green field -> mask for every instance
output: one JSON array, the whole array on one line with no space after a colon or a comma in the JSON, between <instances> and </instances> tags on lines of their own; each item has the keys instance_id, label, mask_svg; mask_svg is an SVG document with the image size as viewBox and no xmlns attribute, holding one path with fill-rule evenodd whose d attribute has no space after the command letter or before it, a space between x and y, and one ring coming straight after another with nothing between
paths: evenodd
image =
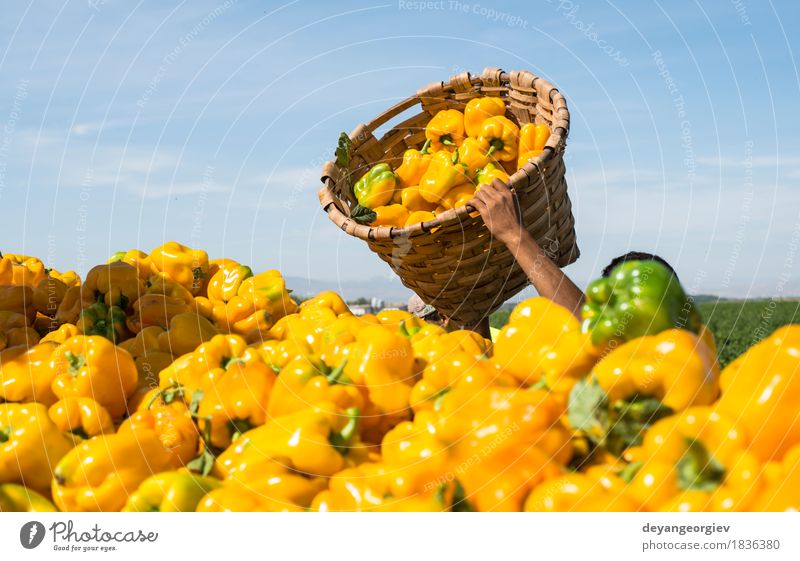
<instances>
[{"instance_id":1,"label":"green field","mask_svg":"<svg viewBox=\"0 0 800 561\"><path fill-rule=\"evenodd\" d=\"M765 338L780 326L791 323L800 323L800 300L746 300L742 301L722 300L710 300L697 303L705 322L714 334L718 349L720 364L723 367L740 355L752 345ZM502 327L508 321L509 309L502 309L492 314L490 322L493 327Z\"/></svg>"},{"instance_id":2,"label":"green field","mask_svg":"<svg viewBox=\"0 0 800 561\"><path fill-rule=\"evenodd\" d=\"M751 346L765 338L780 326L791 323L800 323L800 300L763 300L699 302L698 306L705 322L714 334L718 349L719 363L723 367L739 356Z\"/></svg>"}]
</instances>

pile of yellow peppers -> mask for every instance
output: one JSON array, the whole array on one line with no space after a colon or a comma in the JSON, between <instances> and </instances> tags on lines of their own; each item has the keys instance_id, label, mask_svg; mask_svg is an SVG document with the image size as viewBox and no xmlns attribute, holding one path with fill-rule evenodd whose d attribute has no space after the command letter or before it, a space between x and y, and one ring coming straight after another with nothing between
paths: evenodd
<instances>
[{"instance_id":1,"label":"pile of yellow peppers","mask_svg":"<svg viewBox=\"0 0 800 561\"><path fill-rule=\"evenodd\" d=\"M170 242L148 253L129 250L90 270L83 281L73 272L59 273L32 257L4 254L0 260L0 511L715 511L800 510L800 326L784 326L720 372L710 338L675 328L599 349L568 310L538 297L518 304L493 344L471 331L448 331L396 309L356 317L338 295L329 291L297 304L277 270L260 273L229 259L210 260L205 252ZM431 121L432 145L448 155L474 138L505 134L502 120L476 117L460 115ZM489 143L500 156L508 147Z\"/></svg>"},{"instance_id":2,"label":"pile of yellow peppers","mask_svg":"<svg viewBox=\"0 0 800 561\"><path fill-rule=\"evenodd\" d=\"M388 163L379 163L368 170L354 185L354 194L360 206L374 211L363 216L370 219L369 225L401 227L432 220L438 214L465 205L483 185L491 183L495 178L505 181L528 161L543 151L551 130L545 123L528 123L520 127L506 116L505 101L499 97L479 97L468 101L463 112L454 109L442 110L432 117L425 130L426 141L420 149L406 149L399 164L393 171Z\"/></svg>"}]
</instances>

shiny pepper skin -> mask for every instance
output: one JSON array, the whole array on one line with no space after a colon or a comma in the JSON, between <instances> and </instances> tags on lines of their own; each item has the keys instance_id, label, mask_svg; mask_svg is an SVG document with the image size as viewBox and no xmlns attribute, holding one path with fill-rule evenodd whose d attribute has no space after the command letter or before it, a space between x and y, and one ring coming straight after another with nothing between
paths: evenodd
<instances>
[{"instance_id":1,"label":"shiny pepper skin","mask_svg":"<svg viewBox=\"0 0 800 561\"><path fill-rule=\"evenodd\" d=\"M560 473L561 468L572 456L570 434L559 422L564 409L547 391L493 386L477 390L468 384L458 385L441 399L437 436L452 448L453 459L451 465L463 487L468 501L481 511L518 511L532 488L541 481ZM513 470L506 469L510 465L516 466Z\"/></svg>"},{"instance_id":2,"label":"shiny pepper skin","mask_svg":"<svg viewBox=\"0 0 800 561\"><path fill-rule=\"evenodd\" d=\"M283 278L278 270L269 270L242 280L237 295L253 305L256 310L263 310L269 313L273 322L287 315L294 313L297 309L297 304L292 300Z\"/></svg>"},{"instance_id":3,"label":"shiny pepper skin","mask_svg":"<svg viewBox=\"0 0 800 561\"><path fill-rule=\"evenodd\" d=\"M477 189L484 185L490 185L496 178L506 184L509 182L510 178L506 171L492 163L490 163L477 171L476 178Z\"/></svg>"},{"instance_id":4,"label":"shiny pepper skin","mask_svg":"<svg viewBox=\"0 0 800 561\"><path fill-rule=\"evenodd\" d=\"M719 373L716 360L704 343L694 334L680 329L671 329L654 336L640 337L617 348L600 361L593 369L593 374L598 383L608 396L610 401L625 400L635 395L656 397L665 406L677 412L693 405L708 405L717 398L719 391Z\"/></svg>"},{"instance_id":5,"label":"shiny pepper skin","mask_svg":"<svg viewBox=\"0 0 800 561\"><path fill-rule=\"evenodd\" d=\"M647 510L678 511L719 511L724 512L749 510L755 498L759 496L763 483L761 475L762 465L747 448L747 437L733 421L708 407L695 407L673 416L665 418L653 425L646 433L641 447L630 449L626 455L627 459L642 463L629 485L631 493Z\"/></svg>"},{"instance_id":6,"label":"shiny pepper skin","mask_svg":"<svg viewBox=\"0 0 800 561\"><path fill-rule=\"evenodd\" d=\"M167 471L181 467L176 455L166 448L158 432L145 426L140 426L135 430L121 430L117 433L100 436L84 441L67 453L55 466L51 488L53 499L59 510L81 512L102 512L119 511L125 504L129 495L133 493L143 481L154 472Z\"/></svg>"},{"instance_id":7,"label":"shiny pepper skin","mask_svg":"<svg viewBox=\"0 0 800 561\"><path fill-rule=\"evenodd\" d=\"M460 162L458 150L452 154L446 151L441 151L434 154L427 170L423 176L418 187L419 193L423 199L431 203L439 204L448 192L457 185L470 182L468 167Z\"/></svg>"},{"instance_id":8,"label":"shiny pepper skin","mask_svg":"<svg viewBox=\"0 0 800 561\"><path fill-rule=\"evenodd\" d=\"M140 279L146 281L151 274L152 274L153 268L148 255L140 250L132 250L117 252L111 256L107 263L112 263L120 261L128 264L136 268Z\"/></svg>"},{"instance_id":9,"label":"shiny pepper skin","mask_svg":"<svg viewBox=\"0 0 800 561\"><path fill-rule=\"evenodd\" d=\"M759 511L782 512L800 512L800 446L795 446L786 453L782 461L778 462L772 462L765 467L765 486L753 505L752 510Z\"/></svg>"},{"instance_id":10,"label":"shiny pepper skin","mask_svg":"<svg viewBox=\"0 0 800 561\"><path fill-rule=\"evenodd\" d=\"M118 306L123 309L127 309L144 291L144 285L140 279L136 268L122 261L96 266L89 271L81 288L81 299L83 308L97 302L102 302L107 306Z\"/></svg>"},{"instance_id":11,"label":"shiny pepper skin","mask_svg":"<svg viewBox=\"0 0 800 561\"><path fill-rule=\"evenodd\" d=\"M149 258L154 270L165 274L195 295L199 294L208 274L209 266L208 256L205 251L191 248L176 242L168 242L151 251Z\"/></svg>"},{"instance_id":12,"label":"shiny pepper skin","mask_svg":"<svg viewBox=\"0 0 800 561\"><path fill-rule=\"evenodd\" d=\"M550 135L550 129L545 123L527 123L520 129L517 167L521 168L531 159L541 154Z\"/></svg>"},{"instance_id":13,"label":"shiny pepper skin","mask_svg":"<svg viewBox=\"0 0 800 561\"><path fill-rule=\"evenodd\" d=\"M29 348L22 346L11 347L0 352L0 400L12 402L23 402L36 401L48 406L56 402L58 398L53 392L52 385L54 375L48 366L53 353L58 346L56 342L44 342Z\"/></svg>"},{"instance_id":14,"label":"shiny pepper skin","mask_svg":"<svg viewBox=\"0 0 800 561\"><path fill-rule=\"evenodd\" d=\"M50 358L49 367L52 377L52 391L60 399L68 397L90 397L106 408L113 418L121 418L126 411L126 399L135 390L138 376L133 359L127 352L117 347L109 340L98 336L76 336L66 341L55 349Z\"/></svg>"},{"instance_id":15,"label":"shiny pepper skin","mask_svg":"<svg viewBox=\"0 0 800 561\"><path fill-rule=\"evenodd\" d=\"M60 431L49 419L45 405L37 403L1 403L0 408L0 483L19 483L40 492L46 492L49 486L53 466L76 444L73 439Z\"/></svg>"},{"instance_id":16,"label":"shiny pepper skin","mask_svg":"<svg viewBox=\"0 0 800 561\"><path fill-rule=\"evenodd\" d=\"M414 383L414 360L413 349L409 340L398 332L384 326L370 326L359 331L349 351L343 374L354 383L366 387L369 398L382 413L392 413L402 411L408 408L411 389Z\"/></svg>"},{"instance_id":17,"label":"shiny pepper skin","mask_svg":"<svg viewBox=\"0 0 800 561\"><path fill-rule=\"evenodd\" d=\"M325 488L325 478L310 478L298 473L277 461L263 458L257 465L257 469L237 471L231 478L224 480L221 486L209 492L198 504L197 512L301 512L307 509L316 495Z\"/></svg>"},{"instance_id":18,"label":"shiny pepper skin","mask_svg":"<svg viewBox=\"0 0 800 561\"><path fill-rule=\"evenodd\" d=\"M154 474L143 481L136 490L128 498L121 512L194 512L200 502L207 493L219 487L220 481L210 477L200 476L183 469Z\"/></svg>"},{"instance_id":19,"label":"shiny pepper skin","mask_svg":"<svg viewBox=\"0 0 800 561\"><path fill-rule=\"evenodd\" d=\"M519 134L519 127L505 116L495 116L484 121L481 126L477 139L480 146L488 155L499 161L515 161L517 157Z\"/></svg>"},{"instance_id":20,"label":"shiny pepper skin","mask_svg":"<svg viewBox=\"0 0 800 561\"><path fill-rule=\"evenodd\" d=\"M397 177L386 162L376 165L371 168L357 181L353 187L353 191L359 205L371 209L388 204L391 200L397 185Z\"/></svg>"},{"instance_id":21,"label":"shiny pepper skin","mask_svg":"<svg viewBox=\"0 0 800 561\"><path fill-rule=\"evenodd\" d=\"M378 226L401 227L404 225L408 218L409 214L407 209L400 204L391 204L389 205L379 206L374 209L376 217L369 225L374 227Z\"/></svg>"},{"instance_id":22,"label":"shiny pepper skin","mask_svg":"<svg viewBox=\"0 0 800 561\"><path fill-rule=\"evenodd\" d=\"M429 122L425 130L426 139L430 141L431 150L434 152L443 151L454 151L463 141L465 137L464 120L464 114L457 110L451 109L439 111Z\"/></svg>"},{"instance_id":23,"label":"shiny pepper skin","mask_svg":"<svg viewBox=\"0 0 800 561\"><path fill-rule=\"evenodd\" d=\"M468 174L470 178L474 178L478 171L494 161L485 148L480 143L477 139L471 137L466 139L458 149L460 162L467 167Z\"/></svg>"},{"instance_id":24,"label":"shiny pepper skin","mask_svg":"<svg viewBox=\"0 0 800 561\"><path fill-rule=\"evenodd\" d=\"M789 449L800 444L800 415L797 404L797 397L800 393L800 325L789 325L777 329L771 336L754 346L724 369L720 381L722 392L718 405L720 412L736 419L751 439L750 451L762 461L780 460Z\"/></svg>"},{"instance_id":25,"label":"shiny pepper skin","mask_svg":"<svg viewBox=\"0 0 800 561\"><path fill-rule=\"evenodd\" d=\"M236 471L247 469L250 464L268 459L285 462L287 466L313 476L329 476L341 470L360 453L357 440L358 409L353 409L341 414L322 405L280 417L274 418L264 425L246 432L217 458L217 469L227 477L233 476Z\"/></svg>"},{"instance_id":26,"label":"shiny pepper skin","mask_svg":"<svg viewBox=\"0 0 800 561\"><path fill-rule=\"evenodd\" d=\"M56 512L56 506L41 494L25 487L25 486L13 483L0 484L0 512Z\"/></svg>"},{"instance_id":27,"label":"shiny pepper skin","mask_svg":"<svg viewBox=\"0 0 800 561\"><path fill-rule=\"evenodd\" d=\"M253 271L247 266L241 265L234 261L226 260L213 275L208 282L207 291L208 299L226 302L237 294L242 282L247 278L253 276Z\"/></svg>"},{"instance_id":28,"label":"shiny pepper skin","mask_svg":"<svg viewBox=\"0 0 800 561\"><path fill-rule=\"evenodd\" d=\"M126 322L127 328L135 334L147 327L156 326L167 329L171 321L175 316L192 311L192 307L181 298L162 294L147 293L140 296L133 305L133 312Z\"/></svg>"},{"instance_id":29,"label":"shiny pepper skin","mask_svg":"<svg viewBox=\"0 0 800 561\"><path fill-rule=\"evenodd\" d=\"M157 350L179 356L193 351L201 344L220 334L219 330L207 319L193 312L185 312L171 317L169 324L169 330L160 332L157 342Z\"/></svg>"},{"instance_id":30,"label":"shiny pepper skin","mask_svg":"<svg viewBox=\"0 0 800 561\"><path fill-rule=\"evenodd\" d=\"M592 466L584 473L570 473L546 481L537 486L525 501L524 510L528 512L631 512L639 510L640 506L627 489L624 481L612 472L600 466Z\"/></svg>"},{"instance_id":31,"label":"shiny pepper skin","mask_svg":"<svg viewBox=\"0 0 800 561\"><path fill-rule=\"evenodd\" d=\"M430 142L428 139L420 150L412 149L406 150L403 155L402 162L395 171L398 182L398 187L403 188L418 185L430 162L431 155L429 151Z\"/></svg>"},{"instance_id":32,"label":"shiny pepper skin","mask_svg":"<svg viewBox=\"0 0 800 561\"><path fill-rule=\"evenodd\" d=\"M90 438L100 434L114 432L113 420L108 412L96 401L87 397L67 397L56 402L48 410L49 417L60 431L71 433L82 438Z\"/></svg>"},{"instance_id":33,"label":"shiny pepper skin","mask_svg":"<svg viewBox=\"0 0 800 561\"><path fill-rule=\"evenodd\" d=\"M468 102L464 110L464 123L466 134L470 137L478 137L481 132L481 128L484 122L491 117L502 116L505 114L505 103L503 99L499 97L480 97L472 99Z\"/></svg>"},{"instance_id":34,"label":"shiny pepper skin","mask_svg":"<svg viewBox=\"0 0 800 561\"><path fill-rule=\"evenodd\" d=\"M538 297L525 300L515 307L509 318L509 322L497 336L493 348L492 361L523 384L528 385L540 382L565 399L575 382L589 373L597 360L589 336L581 332L580 323L570 311L545 298Z\"/></svg>"}]
</instances>

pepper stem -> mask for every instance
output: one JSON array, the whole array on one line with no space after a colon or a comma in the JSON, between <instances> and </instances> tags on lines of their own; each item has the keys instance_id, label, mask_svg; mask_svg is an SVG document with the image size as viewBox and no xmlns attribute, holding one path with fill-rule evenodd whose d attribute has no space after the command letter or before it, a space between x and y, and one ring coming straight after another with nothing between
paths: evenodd
<instances>
[{"instance_id":1,"label":"pepper stem","mask_svg":"<svg viewBox=\"0 0 800 561\"><path fill-rule=\"evenodd\" d=\"M345 414L347 418L347 422L341 430L337 432L332 432L329 438L330 443L344 456L349 450L349 444L356 434L359 420L360 409L356 407L346 409Z\"/></svg>"},{"instance_id":2,"label":"pepper stem","mask_svg":"<svg viewBox=\"0 0 800 561\"><path fill-rule=\"evenodd\" d=\"M0 428L0 443L4 443L8 441L12 432L12 427L10 426L5 426L7 427Z\"/></svg>"},{"instance_id":3,"label":"pepper stem","mask_svg":"<svg viewBox=\"0 0 800 561\"><path fill-rule=\"evenodd\" d=\"M448 146L452 146L456 144L452 141L452 137L448 134L449 135L442 135L439 140L443 145Z\"/></svg>"},{"instance_id":4,"label":"pepper stem","mask_svg":"<svg viewBox=\"0 0 800 561\"><path fill-rule=\"evenodd\" d=\"M490 146L487 152L487 157L491 156L496 150L503 150L505 146L504 142L499 139L494 139L490 142Z\"/></svg>"},{"instance_id":5,"label":"pepper stem","mask_svg":"<svg viewBox=\"0 0 800 561\"><path fill-rule=\"evenodd\" d=\"M66 351L64 355L67 360L68 366L68 371L73 378L77 376L82 368L85 366L85 357L81 354L76 355L70 351Z\"/></svg>"},{"instance_id":6,"label":"pepper stem","mask_svg":"<svg viewBox=\"0 0 800 561\"><path fill-rule=\"evenodd\" d=\"M430 139L426 139L426 140L422 147L420 151L421 154L428 154L431 141Z\"/></svg>"},{"instance_id":7,"label":"pepper stem","mask_svg":"<svg viewBox=\"0 0 800 561\"><path fill-rule=\"evenodd\" d=\"M678 473L678 484L681 489L686 490L712 491L718 488L724 480L726 471L724 466L715 458L709 452L702 442L686 436L685 440L687 448L676 466Z\"/></svg>"}]
</instances>

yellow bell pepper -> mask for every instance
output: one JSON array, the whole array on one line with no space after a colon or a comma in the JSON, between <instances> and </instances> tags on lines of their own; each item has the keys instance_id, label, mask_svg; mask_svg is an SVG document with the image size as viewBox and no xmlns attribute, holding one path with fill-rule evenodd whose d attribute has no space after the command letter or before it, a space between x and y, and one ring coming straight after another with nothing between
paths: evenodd
<instances>
[{"instance_id":1,"label":"yellow bell pepper","mask_svg":"<svg viewBox=\"0 0 800 561\"><path fill-rule=\"evenodd\" d=\"M203 398L199 400L198 423L201 430L207 427L207 434L210 434L210 444L218 448L225 448L241 434L266 422L268 413L267 406L277 378L274 370L262 362L256 360L247 363L231 362L223 373L214 379L213 388L205 392Z\"/></svg>"},{"instance_id":2,"label":"yellow bell pepper","mask_svg":"<svg viewBox=\"0 0 800 561\"><path fill-rule=\"evenodd\" d=\"M403 227L409 215L408 210L400 204L391 204L377 207L373 209L375 213L376 217L369 225L374 227L378 226Z\"/></svg>"},{"instance_id":3,"label":"yellow bell pepper","mask_svg":"<svg viewBox=\"0 0 800 561\"><path fill-rule=\"evenodd\" d=\"M384 326L369 326L358 332L349 352L344 373L353 383L365 386L370 399L382 413L393 413L403 411L408 408L411 389L415 382L413 349L409 340L398 332Z\"/></svg>"},{"instance_id":4,"label":"yellow bell pepper","mask_svg":"<svg viewBox=\"0 0 800 561\"><path fill-rule=\"evenodd\" d=\"M194 512L200 502L207 493L219 487L220 481L214 478L197 475L183 469L155 474L144 480L135 491L128 498L121 512Z\"/></svg>"},{"instance_id":5,"label":"yellow bell pepper","mask_svg":"<svg viewBox=\"0 0 800 561\"><path fill-rule=\"evenodd\" d=\"M468 136L473 137L478 137L481 132L481 128L484 122L491 117L502 116L505 114L505 103L501 97L479 97L473 99L468 102L464 110L464 120L465 130Z\"/></svg>"},{"instance_id":6,"label":"yellow bell pepper","mask_svg":"<svg viewBox=\"0 0 800 561\"><path fill-rule=\"evenodd\" d=\"M139 278L137 269L121 260L109 264L99 265L92 268L88 273L84 283L81 287L81 299L83 308L97 302L102 302L109 307L118 306L123 309L127 309L144 291L144 284Z\"/></svg>"},{"instance_id":7,"label":"yellow bell pepper","mask_svg":"<svg viewBox=\"0 0 800 561\"><path fill-rule=\"evenodd\" d=\"M4 254L2 258L10 260L12 267L12 278L10 284L33 287L39 284L46 276L46 268L43 262L35 257L17 254Z\"/></svg>"},{"instance_id":8,"label":"yellow bell pepper","mask_svg":"<svg viewBox=\"0 0 800 561\"><path fill-rule=\"evenodd\" d=\"M570 473L544 482L536 487L525 501L524 508L525 512L631 512L639 510L640 506L627 489L624 480L601 466L592 466L584 473Z\"/></svg>"},{"instance_id":9,"label":"yellow bell pepper","mask_svg":"<svg viewBox=\"0 0 800 561\"><path fill-rule=\"evenodd\" d=\"M351 311L340 295L335 292L329 291L322 291L312 298L301 303L299 307L301 311L308 308L317 306L330 309L338 316L345 314L351 314Z\"/></svg>"},{"instance_id":10,"label":"yellow bell pepper","mask_svg":"<svg viewBox=\"0 0 800 561\"><path fill-rule=\"evenodd\" d=\"M472 183L464 183L450 189L442 199L441 204L444 209L451 209L460 207L466 205L470 199L474 197L476 189Z\"/></svg>"},{"instance_id":11,"label":"yellow bell pepper","mask_svg":"<svg viewBox=\"0 0 800 561\"><path fill-rule=\"evenodd\" d=\"M325 480L321 478L309 478L288 468L277 461L262 458L258 463L258 470L248 470L244 472L236 472L236 476L253 476L252 478L238 479L234 478L225 480L221 486L211 491L202 499L197 508L197 512L301 512L306 510L316 494L325 488Z\"/></svg>"},{"instance_id":12,"label":"yellow bell pepper","mask_svg":"<svg viewBox=\"0 0 800 561\"><path fill-rule=\"evenodd\" d=\"M33 290L31 286L23 285L9 285L5 286L0 286L0 311L6 311L18 313L26 317L29 326L32 322L36 315L36 311L33 301Z\"/></svg>"},{"instance_id":13,"label":"yellow bell pepper","mask_svg":"<svg viewBox=\"0 0 800 561\"><path fill-rule=\"evenodd\" d=\"M55 503L61 511L98 511L102 512L119 511L125 504L129 495L136 491L138 486L154 472L167 471L181 467L177 456L169 450L156 430L145 426L137 426L136 431L120 429L118 433L99 436L82 442L59 460L54 470L51 491Z\"/></svg>"},{"instance_id":14,"label":"yellow bell pepper","mask_svg":"<svg viewBox=\"0 0 800 561\"><path fill-rule=\"evenodd\" d=\"M352 407L363 408L363 398L358 388L347 383L349 381L344 377L342 366L332 369L320 360L312 356L303 356L294 359L280 369L280 373L270 395L266 411L270 418L291 414L324 402L330 402L344 410Z\"/></svg>"},{"instance_id":15,"label":"yellow bell pepper","mask_svg":"<svg viewBox=\"0 0 800 561\"><path fill-rule=\"evenodd\" d=\"M147 327L156 326L167 329L173 317L182 314L193 311L191 306L187 305L183 299L161 294L143 294L133 305L133 311L126 321L127 328L135 334Z\"/></svg>"},{"instance_id":16,"label":"yellow bell pepper","mask_svg":"<svg viewBox=\"0 0 800 561\"><path fill-rule=\"evenodd\" d=\"M236 295L243 281L253 275L253 271L248 267L231 260L227 260L209 280L207 288L207 297L212 300L216 300L226 302Z\"/></svg>"},{"instance_id":17,"label":"yellow bell pepper","mask_svg":"<svg viewBox=\"0 0 800 561\"><path fill-rule=\"evenodd\" d=\"M449 509L450 503L447 496L438 490L417 493L406 497L396 497L391 494L390 481L398 477L394 472L394 467L378 463L365 463L356 467L343 470L330 478L328 488L317 495L312 502L310 510L317 512L440 512Z\"/></svg>"},{"instance_id":18,"label":"yellow bell pepper","mask_svg":"<svg viewBox=\"0 0 800 561\"><path fill-rule=\"evenodd\" d=\"M52 389L53 373L49 366L49 362L53 353L58 346L56 342L44 342L29 348L18 346L8 348L0 352L0 401L21 402L36 401L48 406L56 402L57 398Z\"/></svg>"},{"instance_id":19,"label":"yellow bell pepper","mask_svg":"<svg viewBox=\"0 0 800 561\"><path fill-rule=\"evenodd\" d=\"M733 421L708 407L694 407L655 423L646 433L641 447L632 449L625 455L628 459L641 464L628 485L632 495L648 510L675 511L713 511L724 512L748 510L762 490L762 465L747 449L746 437Z\"/></svg>"},{"instance_id":20,"label":"yellow bell pepper","mask_svg":"<svg viewBox=\"0 0 800 561\"><path fill-rule=\"evenodd\" d=\"M25 487L25 486L13 483L8 483L4 484L0 484L0 512L57 512L55 505L49 500L39 493Z\"/></svg>"},{"instance_id":21,"label":"yellow bell pepper","mask_svg":"<svg viewBox=\"0 0 800 561\"><path fill-rule=\"evenodd\" d=\"M60 344L73 337L81 334L80 330L73 324L69 323L61 324L57 329L46 334L40 341L40 343L53 342Z\"/></svg>"},{"instance_id":22,"label":"yellow bell pepper","mask_svg":"<svg viewBox=\"0 0 800 561\"><path fill-rule=\"evenodd\" d=\"M425 132L426 139L430 141L430 147L433 152L442 151L454 151L463 141L465 137L464 120L464 114L458 110L450 109L440 111L431 119L426 127Z\"/></svg>"},{"instance_id":23,"label":"yellow bell pepper","mask_svg":"<svg viewBox=\"0 0 800 561\"><path fill-rule=\"evenodd\" d=\"M598 358L593 353L590 336L581 332L581 324L571 312L548 299L539 297L527 299L516 306L509 318L509 322L497 335L493 348L492 361L524 385L541 383L565 401L576 381L589 373Z\"/></svg>"},{"instance_id":24,"label":"yellow bell pepper","mask_svg":"<svg viewBox=\"0 0 800 561\"><path fill-rule=\"evenodd\" d=\"M200 293L209 270L209 262L207 253L202 250L193 249L176 242L168 242L152 250L149 257L153 268L157 271L165 274L196 296Z\"/></svg>"},{"instance_id":25,"label":"yellow bell pepper","mask_svg":"<svg viewBox=\"0 0 800 561\"><path fill-rule=\"evenodd\" d=\"M256 310L264 310L270 313L273 321L277 320L296 311L298 305L290 298L290 293L286 288L285 281L278 270L270 270L245 279L240 286L237 294L254 305Z\"/></svg>"},{"instance_id":26,"label":"yellow bell pepper","mask_svg":"<svg viewBox=\"0 0 800 561\"><path fill-rule=\"evenodd\" d=\"M434 220L436 216L433 212L425 211L417 211L410 213L404 225L406 227L416 224L430 221Z\"/></svg>"},{"instance_id":27,"label":"yellow bell pepper","mask_svg":"<svg viewBox=\"0 0 800 561\"><path fill-rule=\"evenodd\" d=\"M235 477L236 471L257 470L256 466L270 460L282 461L288 468L313 476L329 476L341 470L349 463L358 463L359 458L367 459L358 442L358 409L351 409L339 414L331 404L302 410L292 414L274 418L265 424L245 433L217 458L216 469L225 478Z\"/></svg>"},{"instance_id":28,"label":"yellow bell pepper","mask_svg":"<svg viewBox=\"0 0 800 561\"><path fill-rule=\"evenodd\" d=\"M219 330L207 319L193 312L187 312L173 316L170 320L168 331L162 331L158 337L157 347L160 351L169 353L175 356L179 356L193 351L201 344L220 334Z\"/></svg>"},{"instance_id":29,"label":"yellow bell pepper","mask_svg":"<svg viewBox=\"0 0 800 561\"><path fill-rule=\"evenodd\" d=\"M788 325L778 329L771 336L754 346L725 368L720 381L722 392L718 405L720 412L736 418L751 440L750 449L761 461L780 460L789 449L800 444L800 417L795 396L800 395L800 325Z\"/></svg>"},{"instance_id":30,"label":"yellow bell pepper","mask_svg":"<svg viewBox=\"0 0 800 561\"><path fill-rule=\"evenodd\" d=\"M446 151L441 151L434 154L427 170L420 181L418 188L421 197L431 203L439 203L449 190L455 186L470 181L467 166L459 162L459 152L450 153Z\"/></svg>"},{"instance_id":31,"label":"yellow bell pepper","mask_svg":"<svg viewBox=\"0 0 800 561\"><path fill-rule=\"evenodd\" d=\"M136 268L140 279L146 281L153 271L153 267L149 257L146 253L135 249L122 252L118 252L111 256L106 263L122 262L126 263Z\"/></svg>"},{"instance_id":32,"label":"yellow bell pepper","mask_svg":"<svg viewBox=\"0 0 800 561\"><path fill-rule=\"evenodd\" d=\"M429 149L431 140L427 140L420 150L413 149L409 149L404 152L402 162L395 171L398 181L398 187L405 188L411 186L418 185L430 162L430 154Z\"/></svg>"},{"instance_id":33,"label":"yellow bell pepper","mask_svg":"<svg viewBox=\"0 0 800 561\"><path fill-rule=\"evenodd\" d=\"M502 169L491 163L489 163L483 168L479 170L476 175L476 182L477 186L476 191L480 189L484 185L489 185L496 179L498 179L504 183L508 183L510 179L509 175Z\"/></svg>"},{"instance_id":34,"label":"yellow bell pepper","mask_svg":"<svg viewBox=\"0 0 800 561\"><path fill-rule=\"evenodd\" d=\"M75 444L73 439L59 430L48 417L46 406L39 403L16 404L12 403L0 403L0 483L20 483L31 489L45 493L49 487L53 467Z\"/></svg>"},{"instance_id":35,"label":"yellow bell pepper","mask_svg":"<svg viewBox=\"0 0 800 561\"><path fill-rule=\"evenodd\" d=\"M53 393L60 399L71 397L90 397L106 408L113 418L121 418L126 411L126 399L135 390L138 376L133 359L126 351L119 349L107 339L97 336L76 336L59 345L52 353L49 364L51 372Z\"/></svg>"},{"instance_id":36,"label":"yellow bell pepper","mask_svg":"<svg viewBox=\"0 0 800 561\"><path fill-rule=\"evenodd\" d=\"M520 168L532 158L541 154L550 135L550 129L545 123L527 123L520 129L519 136L518 156L517 167Z\"/></svg>"},{"instance_id":37,"label":"yellow bell pepper","mask_svg":"<svg viewBox=\"0 0 800 561\"><path fill-rule=\"evenodd\" d=\"M48 415L60 432L68 432L85 439L105 433L114 432L113 420L107 410L95 400L87 397L67 397L56 402L48 409Z\"/></svg>"},{"instance_id":38,"label":"yellow bell pepper","mask_svg":"<svg viewBox=\"0 0 800 561\"><path fill-rule=\"evenodd\" d=\"M413 186L404 188L401 192L401 204L411 213L418 211L433 211L436 207L436 203L429 202L422 197L417 184Z\"/></svg>"},{"instance_id":39,"label":"yellow bell pepper","mask_svg":"<svg viewBox=\"0 0 800 561\"><path fill-rule=\"evenodd\" d=\"M56 312L55 319L58 324L76 324L82 307L82 302L81 298L82 290L81 286L73 286L67 290Z\"/></svg>"},{"instance_id":40,"label":"yellow bell pepper","mask_svg":"<svg viewBox=\"0 0 800 561\"><path fill-rule=\"evenodd\" d=\"M643 336L623 344L604 357L592 370L592 377L582 380L574 386L569 399L569 422L573 427L610 452L620 454L626 447L640 443L644 431L660 418L695 405L707 405L715 400L719 392L719 374L716 359L698 337L691 332L679 329L670 329L653 336Z\"/></svg>"},{"instance_id":41,"label":"yellow bell pepper","mask_svg":"<svg viewBox=\"0 0 800 561\"><path fill-rule=\"evenodd\" d=\"M437 436L452 449L452 466L470 504L479 511L518 511L533 488L542 481L559 474L563 465L570 460L573 452L569 432L558 422L564 408L545 390L508 388L493 386L476 389L470 384L459 384L441 398Z\"/></svg>"},{"instance_id":42,"label":"yellow bell pepper","mask_svg":"<svg viewBox=\"0 0 800 561\"><path fill-rule=\"evenodd\" d=\"M458 149L459 157L459 162L466 166L469 178L474 178L479 170L483 168L490 163L495 162L490 154L477 139L471 137L466 139Z\"/></svg>"},{"instance_id":43,"label":"yellow bell pepper","mask_svg":"<svg viewBox=\"0 0 800 561\"><path fill-rule=\"evenodd\" d=\"M800 512L800 446L795 446L788 451L781 462L772 462L766 465L764 474L765 482L764 488L751 507L754 511L789 512Z\"/></svg>"},{"instance_id":44,"label":"yellow bell pepper","mask_svg":"<svg viewBox=\"0 0 800 561\"><path fill-rule=\"evenodd\" d=\"M37 312L50 317L55 317L57 310L65 295L69 287L66 283L49 273L45 278L36 285L33 291L33 305Z\"/></svg>"},{"instance_id":45,"label":"yellow bell pepper","mask_svg":"<svg viewBox=\"0 0 800 561\"><path fill-rule=\"evenodd\" d=\"M484 121L480 127L478 135L478 143L483 150L486 151L487 155L501 161L512 161L516 160L517 156L519 136L519 127L505 116L495 116Z\"/></svg>"}]
</instances>

